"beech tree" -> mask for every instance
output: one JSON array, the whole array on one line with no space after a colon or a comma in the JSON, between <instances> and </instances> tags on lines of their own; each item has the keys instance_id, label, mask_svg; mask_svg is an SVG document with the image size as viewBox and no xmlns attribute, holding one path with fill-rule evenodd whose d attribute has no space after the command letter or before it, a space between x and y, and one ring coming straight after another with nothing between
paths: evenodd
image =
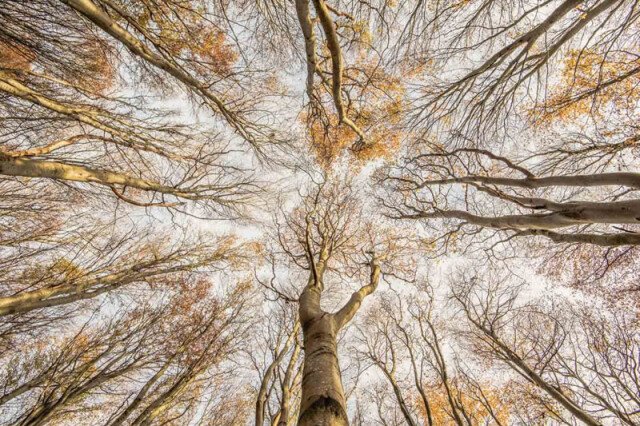
<instances>
[{"instance_id":1,"label":"beech tree","mask_svg":"<svg viewBox=\"0 0 640 426\"><path fill-rule=\"evenodd\" d=\"M222 243L213 247L189 245L185 247L178 244L167 249L160 244L145 247L125 239L105 242L105 246L98 245L98 241L91 239L84 244L95 244L102 255L108 250L114 250L112 261L101 266L100 259L90 258L85 260L73 252L67 252L65 257L54 259L53 264L22 272L23 277L17 278L12 284L15 295L0 298L0 316L25 313L38 309L49 308L88 299L123 286L138 282L152 282L155 277L162 277L181 272L187 272L213 264L217 261L232 260L232 242ZM141 258L122 258L116 253L120 250L138 254ZM84 267L91 264L91 270ZM75 239L74 244L81 243ZM87 249L82 254L88 254Z\"/></svg>"},{"instance_id":2,"label":"beech tree","mask_svg":"<svg viewBox=\"0 0 640 426\"><path fill-rule=\"evenodd\" d=\"M278 317L266 324L266 333L260 341L258 347L265 348L264 353L255 354L255 350L249 351L248 355L260 375L259 386L256 397L255 414L255 425L264 425L267 420L268 424L280 426L294 422L297 417L302 372L300 335L300 324L297 320L297 315L292 309L286 307L278 309Z\"/></svg>"},{"instance_id":3,"label":"beech tree","mask_svg":"<svg viewBox=\"0 0 640 426\"><path fill-rule=\"evenodd\" d=\"M460 281L453 287L452 296L471 325L467 337L478 343L477 354L484 352L490 357L507 365L550 397L571 414L585 424L602 425L605 418L614 418L623 424L634 424L638 401L632 396L637 384L634 354L637 343L637 328L628 322L626 315L618 313L612 321L599 317L588 309L580 310L521 301L520 288L507 285L498 278L494 282L478 283L475 277L460 277Z\"/></svg>"},{"instance_id":4,"label":"beech tree","mask_svg":"<svg viewBox=\"0 0 640 426\"><path fill-rule=\"evenodd\" d=\"M501 135L519 114L532 108L543 114L556 114L562 109L588 108L592 101L600 110L602 101L611 101L615 85L635 87L637 77L637 57L634 53L635 27L638 17L635 3L631 1L594 1L584 2L567 0L554 2L525 1L514 4L497 1L460 3L453 1L429 5L421 3L409 8L413 10L404 38L423 61L432 61L436 71L454 69L449 73L427 73L423 81L427 93L417 107L416 120L430 128L437 126L441 130L454 129L460 131L462 136L483 138ZM631 92L625 92L620 99L635 95ZM555 85L562 76L565 84ZM433 13L424 13L433 6Z\"/></svg>"},{"instance_id":5,"label":"beech tree","mask_svg":"<svg viewBox=\"0 0 640 426\"><path fill-rule=\"evenodd\" d=\"M605 246L638 245L640 236L634 231L640 212L640 202L630 194L640 185L640 173L619 172L584 174L561 174L558 169L554 175L539 176L522 165L487 150L474 148L461 148L450 151L427 145L424 150L407 160L406 165L386 178L392 191L399 191L395 202L381 201L389 208L390 216L400 219L449 219L457 225L457 230L474 233L478 227L506 232L509 238L524 236L544 236L557 243L584 243ZM598 189L609 186L615 188L596 201L589 199L589 188L596 194ZM449 190L450 185L461 185L461 197Z\"/></svg>"},{"instance_id":6,"label":"beech tree","mask_svg":"<svg viewBox=\"0 0 640 426\"><path fill-rule=\"evenodd\" d=\"M303 194L301 206L278 220L276 240L283 255L291 267L305 271L306 275L296 275L296 280L306 279L306 285L281 283L276 276L262 284L270 291L284 299L297 304L299 320L303 336L304 366L302 377L299 424L348 424L348 416L338 357L338 334L353 318L359 310L365 298L376 291L385 267L389 268L398 258L403 246L374 228L366 224L357 206L357 194L351 186L338 182L324 181L311 185L307 193ZM335 288L334 279L338 283L348 277L359 285L346 302L337 303L336 296L340 296L340 288ZM321 304L323 299L339 307L332 312L327 310ZM402 274L395 267L392 274Z\"/></svg>"},{"instance_id":7,"label":"beech tree","mask_svg":"<svg viewBox=\"0 0 640 426\"><path fill-rule=\"evenodd\" d=\"M197 237L187 235L171 237L165 229L163 236L158 228L154 235L136 226L123 226L124 220L100 222L86 211L72 216L64 207L64 202L60 201L57 207L46 196L39 199L15 199L6 205L8 213L1 219L6 231L2 246L3 278L0 288L0 346L7 349L27 335L36 336L44 329L59 325L99 306L102 295L127 298L140 291L153 291L190 276L201 276L223 270L238 269L246 257L247 245L230 236L198 241ZM18 220L13 217L18 212Z\"/></svg>"},{"instance_id":8,"label":"beech tree","mask_svg":"<svg viewBox=\"0 0 640 426\"><path fill-rule=\"evenodd\" d=\"M225 387L222 379L230 373L224 365L237 350L237 342L241 340L250 319L241 314L247 302L248 292L246 284L241 284L222 297L214 298L206 295L208 282L200 280L190 280L182 283L182 288L158 307L149 307L115 316L104 324L88 322L76 333L51 342L51 346L31 347L21 355L7 360L2 376L3 395L0 400L0 406L10 422L16 424L72 423L88 413L107 424L149 424L160 418L164 422L204 415L198 412L202 400L211 397L204 391L212 386L219 391ZM224 398L215 399L205 415L210 415L218 404L224 404ZM224 415L234 417L233 412Z\"/></svg>"},{"instance_id":9,"label":"beech tree","mask_svg":"<svg viewBox=\"0 0 640 426\"><path fill-rule=\"evenodd\" d=\"M180 7L182 19L172 14L179 6L170 2L150 8L111 3L43 1L27 4L12 1L7 3L0 18L4 28L0 41L4 56L0 87L3 94L2 108L5 119L1 168L2 175L42 178L83 183L105 187L115 196L134 205L184 208L184 200L200 202L215 215L227 212L258 189L248 171L244 172L230 158L239 147L213 128L173 119L171 110L157 106L151 97L142 94L126 95L128 76L119 70L133 56L137 62L134 72L141 84L155 86L154 90L169 90L175 78L188 93L201 98L210 109L219 113L244 140L257 147L264 146L262 132L273 133L267 126L257 126L224 104L212 87L212 83L197 78L196 71L210 79L221 74L228 85L234 80L231 69L238 56L212 21L199 12L196 4ZM125 22L139 34L133 34L120 25ZM251 109L248 105L237 104L237 108ZM190 46L201 45L200 52Z\"/></svg>"},{"instance_id":10,"label":"beech tree","mask_svg":"<svg viewBox=\"0 0 640 426\"><path fill-rule=\"evenodd\" d=\"M476 350L469 351L465 341L459 338L467 331L454 325L453 317L438 317L437 305L447 302L436 297L434 287L422 282L409 299L396 292L387 293L378 306L368 312L368 317L360 330L359 342L354 346L360 348L361 356L382 372L394 397L384 399L394 401L404 420L401 424L455 425L486 424L504 425L517 423L534 424L550 417L548 408L540 401L530 395L526 384L514 378L500 382L493 382L487 378L486 365L476 365L474 358L479 357ZM381 415L381 419L390 419L389 415Z\"/></svg>"},{"instance_id":11,"label":"beech tree","mask_svg":"<svg viewBox=\"0 0 640 426\"><path fill-rule=\"evenodd\" d=\"M430 25L451 28L442 47L435 47L437 68L467 55L475 48L487 53L486 59L463 73L437 83L420 108L420 119L429 122L398 167L390 170L384 180L391 192L399 192L394 201L385 203L393 217L417 219L444 219L455 226L455 231L474 234L479 229L496 229L506 233L508 239L514 236L544 236L557 243L575 243L608 246L637 245L638 202L633 193L639 184L634 162L637 158L637 127L631 122L637 114L637 91L636 56L630 52L634 37L630 33L637 18L633 2L576 2L566 1L548 5L537 2L516 4L511 11L492 20L492 2L464 7L439 5ZM433 125L442 130L436 138L428 132ZM509 134L495 130L511 126ZM515 132L523 133L523 138L517 138Z\"/></svg>"},{"instance_id":12,"label":"beech tree","mask_svg":"<svg viewBox=\"0 0 640 426\"><path fill-rule=\"evenodd\" d=\"M337 334L355 315L363 299L374 291L379 283L381 270L375 253L371 253L369 262L370 280L351 296L349 301L334 313L324 311L320 304L325 285L325 274L331 259L340 256L349 256L350 243L358 230L357 215L353 205L353 194L347 189L320 186L308 196L296 217L286 220L288 234L281 235L282 248L293 260L309 273L306 285L297 297L300 321L304 337L304 364L299 424L348 424L348 417L337 352Z\"/></svg>"},{"instance_id":13,"label":"beech tree","mask_svg":"<svg viewBox=\"0 0 640 426\"><path fill-rule=\"evenodd\" d=\"M507 5L500 2L437 3L432 8L409 5L410 18L403 34L406 51L425 62L426 71L416 76L424 90L419 94L410 122L411 134L400 161L381 170L377 178L379 199L389 217L420 222L420 228L428 233L428 255L435 258L451 252L479 253L495 259L521 255L541 262L539 269L553 278L565 280L574 287L606 299L618 308L636 309L635 287L626 277L635 274L634 257L638 244L637 157L637 56L634 45L637 11L634 2L558 2L521 2Z\"/></svg>"}]
</instances>

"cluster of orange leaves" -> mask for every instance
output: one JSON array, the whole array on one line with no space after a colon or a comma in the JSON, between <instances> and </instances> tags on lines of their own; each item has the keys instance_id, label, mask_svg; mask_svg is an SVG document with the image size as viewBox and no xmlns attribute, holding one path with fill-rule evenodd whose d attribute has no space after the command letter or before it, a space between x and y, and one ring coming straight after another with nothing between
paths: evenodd
<instances>
[{"instance_id":1,"label":"cluster of orange leaves","mask_svg":"<svg viewBox=\"0 0 640 426\"><path fill-rule=\"evenodd\" d=\"M349 126L340 123L336 112L330 112L324 120L314 115L302 114L302 120L308 123L312 149L320 165L326 169L349 148L357 147L351 151L360 166L370 160L391 158L398 149L404 134L393 127L399 123L404 103L405 90L400 78L388 74L369 60L362 60L345 70L344 81L366 79L370 79L370 83L363 89L358 87L355 91L358 97L354 103L347 106L346 114L365 134L365 145L357 146L359 137ZM332 111L333 106L331 105L325 110Z\"/></svg>"},{"instance_id":2,"label":"cluster of orange leaves","mask_svg":"<svg viewBox=\"0 0 640 426\"><path fill-rule=\"evenodd\" d=\"M216 337L222 325L231 313L229 309L234 307L244 299L252 287L252 281L248 279L241 280L233 285L230 290L223 295L219 295L221 284L209 278L200 276L185 276L177 278L174 282L175 291L168 304L162 327L166 335L164 343L166 347L174 349L203 330L204 325L212 320L216 324L202 337L190 343L184 359L188 362L193 361L202 354L211 339Z\"/></svg>"},{"instance_id":3,"label":"cluster of orange leaves","mask_svg":"<svg viewBox=\"0 0 640 426\"><path fill-rule=\"evenodd\" d=\"M164 47L171 55L192 61L198 73L205 74L213 72L219 75L227 75L238 58L238 54L228 42L225 33L204 20L196 5L193 10L185 9L178 19L168 5L166 9L158 5L152 16L148 9L144 9L136 19L141 28L149 32L153 31ZM189 37L185 37L184 27L189 28Z\"/></svg>"},{"instance_id":4,"label":"cluster of orange leaves","mask_svg":"<svg viewBox=\"0 0 640 426\"><path fill-rule=\"evenodd\" d=\"M4 69L9 69L23 71L30 71L35 55L31 52L20 49L3 42L0 42L0 67Z\"/></svg>"},{"instance_id":5,"label":"cluster of orange leaves","mask_svg":"<svg viewBox=\"0 0 640 426\"><path fill-rule=\"evenodd\" d=\"M455 420L450 416L451 408L444 387L440 385L431 387L426 392L430 407L432 419L435 425L450 426L455 426ZM507 424L510 416L510 408L504 396L505 389L500 389L487 385L483 387L483 391L496 416L502 424ZM477 400L471 397L470 394L458 391L458 398L465 410L471 418L476 420L479 424L483 424L487 421L492 424L491 415L485 407ZM421 398L417 397L415 400L418 407L418 413L422 419L427 420L427 412Z\"/></svg>"},{"instance_id":6,"label":"cluster of orange leaves","mask_svg":"<svg viewBox=\"0 0 640 426\"><path fill-rule=\"evenodd\" d=\"M81 60L82 73L65 73L57 76L83 90L102 94L115 84L117 66L114 61L114 55L109 46L95 38L83 40L77 51L82 53L75 58ZM35 52L22 46L18 47L5 43L0 42L0 68L11 70L19 72L31 72L38 58ZM48 70L44 70L44 75L49 76Z\"/></svg>"},{"instance_id":7,"label":"cluster of orange leaves","mask_svg":"<svg viewBox=\"0 0 640 426\"><path fill-rule=\"evenodd\" d=\"M83 75L64 75L65 79L77 85L83 89L91 92L103 94L114 85L117 77L117 64L115 60L115 56L110 47L106 44L101 42L97 39L89 39L82 43L83 57L86 59L83 64L86 71Z\"/></svg>"},{"instance_id":8,"label":"cluster of orange leaves","mask_svg":"<svg viewBox=\"0 0 640 426\"><path fill-rule=\"evenodd\" d=\"M508 382L498 387L487 383L480 384L485 403L480 402L480 391L466 386L454 386L453 392L474 424L495 424L494 415L501 424L510 424L518 408L526 407L525 411L531 414L531 425L541 425L546 424L551 415L537 399L537 393L534 385L517 382ZM429 402L433 424L440 426L455 426L456 422L451 415L451 408L443 385L434 385L426 389L427 398ZM420 396L413 396L419 417L426 425L427 419L427 412ZM485 404L491 407L492 413L490 413Z\"/></svg>"},{"instance_id":9,"label":"cluster of orange leaves","mask_svg":"<svg viewBox=\"0 0 640 426\"><path fill-rule=\"evenodd\" d=\"M606 57L602 53L591 50L574 50L569 51L564 61L562 75L551 96L546 100L544 105L536 106L529 111L529 116L541 123L549 123L559 121L574 120L582 116L591 115L601 116L604 111L628 111L634 109L640 97L640 72L635 71L640 65L640 59L622 52L609 52ZM594 101L598 102L598 107L594 108ZM623 79L626 73L632 74ZM608 82L612 84L602 84Z\"/></svg>"}]
</instances>

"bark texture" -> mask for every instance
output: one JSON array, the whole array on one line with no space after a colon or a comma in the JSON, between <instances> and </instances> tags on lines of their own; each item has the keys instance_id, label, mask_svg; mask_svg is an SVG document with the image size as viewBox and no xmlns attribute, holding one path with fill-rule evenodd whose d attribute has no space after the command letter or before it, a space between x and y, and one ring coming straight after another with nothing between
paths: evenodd
<instances>
[{"instance_id":1,"label":"bark texture","mask_svg":"<svg viewBox=\"0 0 640 426\"><path fill-rule=\"evenodd\" d=\"M337 353L336 324L333 315L324 312L320 312L303 323L305 357L302 384L302 396L299 423L300 426L333 426L348 425L348 419L346 411L346 401L341 380L341 376Z\"/></svg>"}]
</instances>

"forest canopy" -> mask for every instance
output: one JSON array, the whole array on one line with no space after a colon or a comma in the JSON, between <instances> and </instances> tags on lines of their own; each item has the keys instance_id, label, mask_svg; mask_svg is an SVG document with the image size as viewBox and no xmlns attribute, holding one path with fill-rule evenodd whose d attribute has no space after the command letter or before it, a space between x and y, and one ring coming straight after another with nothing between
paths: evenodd
<instances>
[{"instance_id":1,"label":"forest canopy","mask_svg":"<svg viewBox=\"0 0 640 426\"><path fill-rule=\"evenodd\" d=\"M629 0L1 0L0 5L0 425L106 425L270 426L420 425L639 425L640 417L640 1Z\"/></svg>"}]
</instances>

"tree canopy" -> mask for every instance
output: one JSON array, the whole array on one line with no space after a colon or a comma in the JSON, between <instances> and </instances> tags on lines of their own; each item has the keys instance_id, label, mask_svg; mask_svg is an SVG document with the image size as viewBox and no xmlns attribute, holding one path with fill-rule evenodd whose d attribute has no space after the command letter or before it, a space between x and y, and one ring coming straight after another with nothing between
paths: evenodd
<instances>
[{"instance_id":1,"label":"tree canopy","mask_svg":"<svg viewBox=\"0 0 640 426\"><path fill-rule=\"evenodd\" d=\"M634 425L640 423L640 262L640 3L634 0L85 0L2 0L0 14L0 425L406 425Z\"/></svg>"}]
</instances>

